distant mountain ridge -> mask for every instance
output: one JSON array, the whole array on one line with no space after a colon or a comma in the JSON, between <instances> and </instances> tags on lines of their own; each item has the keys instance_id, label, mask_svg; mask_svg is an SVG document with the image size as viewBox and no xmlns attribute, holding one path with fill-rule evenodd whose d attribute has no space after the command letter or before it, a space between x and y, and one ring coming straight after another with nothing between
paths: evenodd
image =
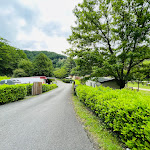
<instances>
[{"instance_id":1,"label":"distant mountain ridge","mask_svg":"<svg viewBox=\"0 0 150 150\"><path fill-rule=\"evenodd\" d=\"M54 68L55 67L56 67L57 62L61 59L62 60L63 59L67 59L67 56L62 55L54 52L44 51L35 51L23 50L27 56L28 59L33 62L35 58L38 54L43 53L49 58L52 60Z\"/></svg>"}]
</instances>

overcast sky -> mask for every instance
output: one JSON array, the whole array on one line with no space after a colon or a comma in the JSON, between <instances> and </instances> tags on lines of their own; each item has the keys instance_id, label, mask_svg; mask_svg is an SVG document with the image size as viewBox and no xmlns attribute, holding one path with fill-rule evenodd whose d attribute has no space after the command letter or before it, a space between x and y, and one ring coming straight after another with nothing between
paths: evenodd
<instances>
[{"instance_id":1,"label":"overcast sky","mask_svg":"<svg viewBox=\"0 0 150 150\"><path fill-rule=\"evenodd\" d=\"M58 53L63 53L60 51L65 51L66 49L70 47L67 41L66 40L69 36L71 34L71 30L70 26L74 25L75 17L72 12L75 6L76 5L80 2L82 2L82 0L0 0L0 37L2 37L6 39L10 42L10 45L14 46L21 49L32 50L45 50L52 51Z\"/></svg>"}]
</instances>

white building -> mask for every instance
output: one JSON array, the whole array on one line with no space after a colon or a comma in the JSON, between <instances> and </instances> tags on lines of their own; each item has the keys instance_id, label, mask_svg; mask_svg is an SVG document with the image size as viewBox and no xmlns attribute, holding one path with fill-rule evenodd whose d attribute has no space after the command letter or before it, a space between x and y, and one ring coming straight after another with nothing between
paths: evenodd
<instances>
[{"instance_id":1,"label":"white building","mask_svg":"<svg viewBox=\"0 0 150 150\"><path fill-rule=\"evenodd\" d=\"M16 83L25 84L29 83L32 84L34 82L42 82L42 84L45 84L46 82L46 78L47 80L46 76L35 76L31 77L22 77L18 78L20 77L16 78L12 78L10 79Z\"/></svg>"}]
</instances>

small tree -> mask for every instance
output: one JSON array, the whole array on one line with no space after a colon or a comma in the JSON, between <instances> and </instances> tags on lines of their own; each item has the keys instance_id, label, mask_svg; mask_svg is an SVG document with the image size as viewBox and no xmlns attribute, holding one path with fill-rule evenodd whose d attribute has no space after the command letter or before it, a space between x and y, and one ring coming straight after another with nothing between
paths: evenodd
<instances>
[{"instance_id":1,"label":"small tree","mask_svg":"<svg viewBox=\"0 0 150 150\"><path fill-rule=\"evenodd\" d=\"M23 69L27 76L32 76L33 72L33 66L32 62L26 59L23 59L19 62L18 67L19 68Z\"/></svg>"},{"instance_id":2,"label":"small tree","mask_svg":"<svg viewBox=\"0 0 150 150\"><path fill-rule=\"evenodd\" d=\"M26 75L25 71L23 69L19 68L20 69L15 69L13 72L13 77L25 77Z\"/></svg>"},{"instance_id":3,"label":"small tree","mask_svg":"<svg viewBox=\"0 0 150 150\"><path fill-rule=\"evenodd\" d=\"M52 62L45 54L41 53L38 55L37 55L35 59L33 64L34 68L33 72L35 72L33 74L37 76L52 76L53 71L53 67Z\"/></svg>"},{"instance_id":4,"label":"small tree","mask_svg":"<svg viewBox=\"0 0 150 150\"><path fill-rule=\"evenodd\" d=\"M62 69L58 69L53 72L55 77L62 79L63 78L67 76L67 70L64 68L60 68Z\"/></svg>"}]
</instances>

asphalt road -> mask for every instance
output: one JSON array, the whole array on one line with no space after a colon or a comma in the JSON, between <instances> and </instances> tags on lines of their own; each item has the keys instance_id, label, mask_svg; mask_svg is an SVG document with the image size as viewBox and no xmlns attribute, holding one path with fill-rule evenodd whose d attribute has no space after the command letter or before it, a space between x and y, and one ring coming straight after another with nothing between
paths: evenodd
<instances>
[{"instance_id":1,"label":"asphalt road","mask_svg":"<svg viewBox=\"0 0 150 150\"><path fill-rule=\"evenodd\" d=\"M32 98L27 99L3 105L0 106L0 150L94 150L93 145L88 138L86 133L81 125L76 118L71 99L71 91L72 85L63 83L59 81L58 82L59 87L51 91Z\"/></svg>"}]
</instances>

